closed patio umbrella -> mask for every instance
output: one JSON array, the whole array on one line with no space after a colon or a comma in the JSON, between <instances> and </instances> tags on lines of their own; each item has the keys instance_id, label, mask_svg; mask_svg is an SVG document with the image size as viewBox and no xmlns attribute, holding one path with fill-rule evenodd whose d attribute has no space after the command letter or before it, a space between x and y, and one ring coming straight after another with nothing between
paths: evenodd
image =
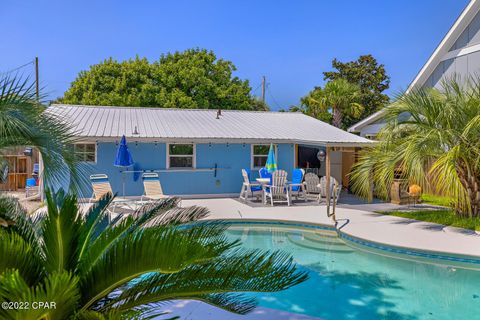
<instances>
[{"instance_id":1,"label":"closed patio umbrella","mask_svg":"<svg viewBox=\"0 0 480 320\"><path fill-rule=\"evenodd\" d=\"M277 170L277 165L275 157L274 148L273 144L271 144L270 147L265 166L265 167L269 173L270 171L270 173L276 170Z\"/></svg>"},{"instance_id":2,"label":"closed patio umbrella","mask_svg":"<svg viewBox=\"0 0 480 320\"><path fill-rule=\"evenodd\" d=\"M114 166L119 167L126 168L133 165L134 163L132 156L128 148L128 147L125 135L123 135L117 151L116 158L114 164ZM122 174L122 176L123 196L125 196L125 181L124 174Z\"/></svg>"}]
</instances>

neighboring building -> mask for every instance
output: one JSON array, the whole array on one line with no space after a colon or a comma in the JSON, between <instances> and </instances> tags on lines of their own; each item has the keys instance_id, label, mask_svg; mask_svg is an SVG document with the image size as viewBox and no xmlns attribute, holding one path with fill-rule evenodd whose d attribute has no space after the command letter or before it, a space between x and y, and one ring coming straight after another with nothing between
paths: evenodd
<instances>
[{"instance_id":1,"label":"neighboring building","mask_svg":"<svg viewBox=\"0 0 480 320\"><path fill-rule=\"evenodd\" d=\"M126 195L140 195L144 192L140 173L153 170L159 173L163 189L166 194L185 195L230 195L239 193L242 183L241 169L246 168L252 171L252 179L258 175L257 170L264 166L270 144L275 144L278 167L287 171L290 177L294 168L302 166L317 169L320 175L325 175L325 165L321 165L317 158L317 152L328 147L331 155L331 174L345 185L349 185L347 176L353 163L356 149L372 142L300 113L233 111L222 110L220 116L213 110L83 106L69 105L52 105L46 111L63 119L70 124L79 140L73 150L80 159L89 165L91 173L103 173L108 175L114 192L121 193L124 178ZM126 136L135 165L122 174L123 169L113 166L119 141L122 135Z\"/></svg>"},{"instance_id":2,"label":"neighboring building","mask_svg":"<svg viewBox=\"0 0 480 320\"><path fill-rule=\"evenodd\" d=\"M472 0L467 6L456 21L407 89L406 93L416 87L431 87L440 88L442 80L451 78L455 75L462 78L470 76L480 75L480 0ZM386 124L383 119L384 110L380 110L352 126L348 130L349 132L358 133L363 137L374 138L380 130Z\"/></svg>"}]
</instances>

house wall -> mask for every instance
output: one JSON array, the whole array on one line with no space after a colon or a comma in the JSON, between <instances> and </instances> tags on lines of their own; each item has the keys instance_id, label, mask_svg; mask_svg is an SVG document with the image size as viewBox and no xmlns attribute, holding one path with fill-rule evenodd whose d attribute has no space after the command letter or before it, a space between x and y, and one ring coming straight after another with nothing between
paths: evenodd
<instances>
[{"instance_id":1,"label":"house wall","mask_svg":"<svg viewBox=\"0 0 480 320\"><path fill-rule=\"evenodd\" d=\"M431 75L430 76L423 86L440 88L443 79L451 78L454 74L464 79L469 76L473 76L480 72L480 13L477 13L473 19L458 38ZM468 51L462 50L468 48Z\"/></svg>"},{"instance_id":2,"label":"house wall","mask_svg":"<svg viewBox=\"0 0 480 320\"><path fill-rule=\"evenodd\" d=\"M455 75L459 81L464 80L470 76L480 76L480 13L479 11L458 38L449 50L440 60L441 60L435 69L423 84L423 86L428 88L433 87L439 89L441 88L443 80L450 79ZM369 124L361 128L359 134L363 137L375 137L384 125L381 120Z\"/></svg>"},{"instance_id":3,"label":"house wall","mask_svg":"<svg viewBox=\"0 0 480 320\"><path fill-rule=\"evenodd\" d=\"M166 170L159 173L164 194L181 195L206 194L220 194L239 193L243 181L241 173L241 168L251 168L251 144L196 144L196 170L170 171L166 168L167 159L166 150L167 146L163 143L141 143L129 142L128 146L132 154L135 164L130 170ZM90 164L89 174L107 174L114 192L122 195L122 169L113 166L117 148L116 142L98 142L97 147L97 162ZM287 171L290 177L294 166L294 144L278 144L277 149L277 163L279 168ZM132 196L142 195L144 191L140 173L123 173L125 184L125 195ZM258 171L252 170L252 179L258 177ZM207 170L216 166L218 169L215 177L214 170ZM85 193L91 194L92 190L89 186Z\"/></svg>"}]
</instances>

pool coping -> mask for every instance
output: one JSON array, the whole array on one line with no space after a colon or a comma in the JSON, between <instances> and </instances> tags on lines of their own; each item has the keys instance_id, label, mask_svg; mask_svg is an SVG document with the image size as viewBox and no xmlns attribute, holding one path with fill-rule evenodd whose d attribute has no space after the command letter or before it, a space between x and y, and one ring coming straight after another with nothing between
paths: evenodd
<instances>
[{"instance_id":1,"label":"pool coping","mask_svg":"<svg viewBox=\"0 0 480 320\"><path fill-rule=\"evenodd\" d=\"M337 236L345 242L349 246L375 254L401 259L413 260L418 262L470 269L480 269L480 256L472 255L456 254L433 250L426 250L396 245L392 245L355 236L345 232L334 226L317 223L291 220L257 219L213 219L224 221L230 224L235 224L239 225L246 224L264 225L292 227L298 227L312 230L322 230L336 232Z\"/></svg>"}]
</instances>

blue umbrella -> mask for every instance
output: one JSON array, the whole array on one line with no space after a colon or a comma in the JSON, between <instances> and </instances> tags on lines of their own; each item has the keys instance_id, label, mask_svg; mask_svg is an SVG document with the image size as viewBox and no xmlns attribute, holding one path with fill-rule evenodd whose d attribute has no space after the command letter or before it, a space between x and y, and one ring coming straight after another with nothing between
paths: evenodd
<instances>
[{"instance_id":1,"label":"blue umbrella","mask_svg":"<svg viewBox=\"0 0 480 320\"><path fill-rule=\"evenodd\" d=\"M269 173L270 171L270 173L276 170L277 170L277 164L275 158L274 147L271 143L265 166L265 167Z\"/></svg>"},{"instance_id":2,"label":"blue umbrella","mask_svg":"<svg viewBox=\"0 0 480 320\"><path fill-rule=\"evenodd\" d=\"M119 146L117 152L116 158L114 164L115 166L120 167L127 167L132 166L134 162L131 154L128 148L127 142L125 136L126 135L123 135Z\"/></svg>"},{"instance_id":3,"label":"blue umbrella","mask_svg":"<svg viewBox=\"0 0 480 320\"><path fill-rule=\"evenodd\" d=\"M119 146L117 152L116 158L114 164L114 166L126 168L134 164L134 162L131 154L128 148L127 142L125 136L126 135L123 135ZM124 174L122 171L122 178L123 196L125 196L125 181Z\"/></svg>"}]
</instances>

